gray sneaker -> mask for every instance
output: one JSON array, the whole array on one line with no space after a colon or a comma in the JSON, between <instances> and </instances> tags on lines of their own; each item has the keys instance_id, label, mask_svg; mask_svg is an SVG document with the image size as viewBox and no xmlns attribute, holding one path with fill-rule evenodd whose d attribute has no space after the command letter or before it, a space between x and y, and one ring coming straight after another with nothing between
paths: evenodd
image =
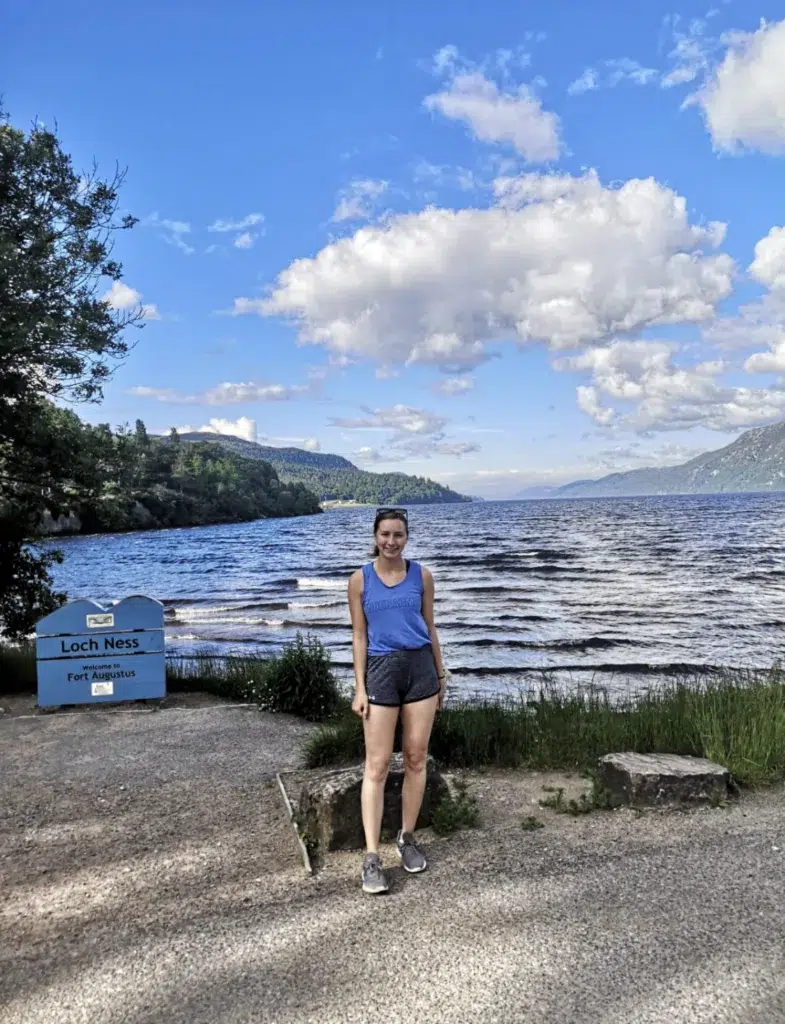
<instances>
[{"instance_id":1,"label":"gray sneaker","mask_svg":"<svg viewBox=\"0 0 785 1024\"><path fill-rule=\"evenodd\" d=\"M396 842L396 848L405 870L410 873L418 873L424 871L427 866L427 861L423 853L417 846L411 833L399 831Z\"/></svg>"},{"instance_id":2,"label":"gray sneaker","mask_svg":"<svg viewBox=\"0 0 785 1024\"><path fill-rule=\"evenodd\" d=\"M374 894L387 893L388 887L380 858L377 854L367 853L364 859L362 871L362 887L364 892Z\"/></svg>"}]
</instances>

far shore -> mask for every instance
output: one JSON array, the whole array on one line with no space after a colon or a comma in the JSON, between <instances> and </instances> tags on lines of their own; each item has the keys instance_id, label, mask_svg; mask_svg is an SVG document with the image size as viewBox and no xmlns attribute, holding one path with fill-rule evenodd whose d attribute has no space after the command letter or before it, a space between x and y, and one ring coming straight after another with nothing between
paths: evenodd
<instances>
[{"instance_id":1,"label":"far shore","mask_svg":"<svg viewBox=\"0 0 785 1024\"><path fill-rule=\"evenodd\" d=\"M324 511L347 508L365 508L376 507L371 503L363 503L352 500L327 500L320 503L320 507Z\"/></svg>"}]
</instances>

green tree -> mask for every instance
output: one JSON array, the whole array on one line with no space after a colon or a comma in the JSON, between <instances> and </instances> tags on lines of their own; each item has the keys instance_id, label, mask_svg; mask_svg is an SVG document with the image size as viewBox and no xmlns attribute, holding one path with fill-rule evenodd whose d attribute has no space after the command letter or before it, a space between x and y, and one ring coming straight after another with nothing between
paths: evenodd
<instances>
[{"instance_id":1,"label":"green tree","mask_svg":"<svg viewBox=\"0 0 785 1024\"><path fill-rule=\"evenodd\" d=\"M121 280L122 267L111 255L114 232L131 228L136 221L131 216L117 217L118 195L124 176L118 171L111 180L100 179L95 168L87 175L78 175L54 132L36 123L27 133L13 127L0 109L0 538L0 631L11 637L21 637L63 598L53 593L48 570L57 554L37 552L27 543L36 536L45 510L54 511L64 502L85 458L81 433L72 422L63 434L65 421L47 401L98 401L114 364L129 351L123 331L142 322L142 310L117 311L103 298L113 282Z\"/></svg>"}]
</instances>

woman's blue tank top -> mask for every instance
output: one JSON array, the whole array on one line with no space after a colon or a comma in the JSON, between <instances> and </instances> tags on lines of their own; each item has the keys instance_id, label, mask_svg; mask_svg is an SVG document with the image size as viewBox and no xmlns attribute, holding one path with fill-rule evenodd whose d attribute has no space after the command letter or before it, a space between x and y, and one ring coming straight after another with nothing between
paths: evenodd
<instances>
[{"instance_id":1,"label":"woman's blue tank top","mask_svg":"<svg viewBox=\"0 0 785 1024\"><path fill-rule=\"evenodd\" d=\"M381 581L372 563L363 565L363 607L367 621L368 653L373 656L385 655L399 651L418 649L431 643L429 632L422 614L423 583L421 565L410 560L406 577L397 585L389 587Z\"/></svg>"}]
</instances>

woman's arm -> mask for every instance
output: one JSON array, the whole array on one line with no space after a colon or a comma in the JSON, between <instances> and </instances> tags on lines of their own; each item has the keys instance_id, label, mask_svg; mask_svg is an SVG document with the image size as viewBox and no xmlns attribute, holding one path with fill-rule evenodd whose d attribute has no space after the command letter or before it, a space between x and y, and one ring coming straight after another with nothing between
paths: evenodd
<instances>
[{"instance_id":1,"label":"woman's arm","mask_svg":"<svg viewBox=\"0 0 785 1024\"><path fill-rule=\"evenodd\" d=\"M429 570L422 567L423 587L422 613L428 629L433 650L435 664L440 683L439 708L443 706L445 687L445 671L434 618L434 600L435 588L432 574Z\"/></svg>"},{"instance_id":2,"label":"woman's arm","mask_svg":"<svg viewBox=\"0 0 785 1024\"><path fill-rule=\"evenodd\" d=\"M350 578L348 588L348 597L352 629L352 639L353 661L355 680L355 697L353 703L353 710L362 717L367 717L369 710L366 688L367 646L367 624L362 604L363 588L363 578L362 571L356 570Z\"/></svg>"}]
</instances>

